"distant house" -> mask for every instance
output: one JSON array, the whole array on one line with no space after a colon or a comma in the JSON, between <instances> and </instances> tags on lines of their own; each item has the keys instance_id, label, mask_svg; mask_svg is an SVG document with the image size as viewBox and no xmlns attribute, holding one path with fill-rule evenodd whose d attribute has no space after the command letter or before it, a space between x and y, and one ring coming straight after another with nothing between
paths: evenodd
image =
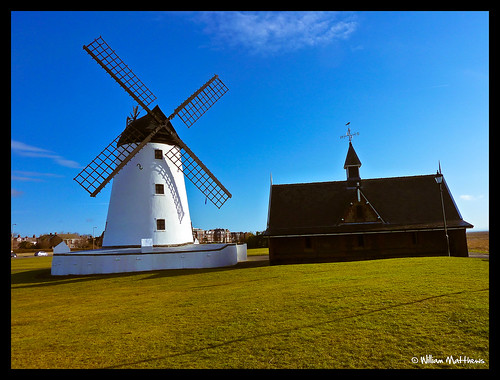
<instances>
[{"instance_id":1,"label":"distant house","mask_svg":"<svg viewBox=\"0 0 500 380\"><path fill-rule=\"evenodd\" d=\"M230 243L231 241L231 234L229 230L227 229L218 228L214 230L214 241L218 243Z\"/></svg>"},{"instance_id":2,"label":"distant house","mask_svg":"<svg viewBox=\"0 0 500 380\"><path fill-rule=\"evenodd\" d=\"M193 236L194 240L198 240L199 243L204 242L205 236L205 232L203 229L197 228L193 228Z\"/></svg>"},{"instance_id":3,"label":"distant house","mask_svg":"<svg viewBox=\"0 0 500 380\"><path fill-rule=\"evenodd\" d=\"M19 247L21 243L26 242L30 244L35 245L37 244L37 239L35 235L31 236L33 237L27 237L29 236L21 237L18 233L17 237L13 237L12 245L14 249Z\"/></svg>"},{"instance_id":4,"label":"distant house","mask_svg":"<svg viewBox=\"0 0 500 380\"><path fill-rule=\"evenodd\" d=\"M227 229L219 228L209 230L205 230L198 228L193 228L193 237L201 243L239 243L243 242L248 235L248 233L242 232L231 232Z\"/></svg>"},{"instance_id":5,"label":"distant house","mask_svg":"<svg viewBox=\"0 0 500 380\"><path fill-rule=\"evenodd\" d=\"M231 242L241 243L245 241L246 239L250 234L245 232L231 232Z\"/></svg>"},{"instance_id":6,"label":"distant house","mask_svg":"<svg viewBox=\"0 0 500 380\"><path fill-rule=\"evenodd\" d=\"M387 178L361 179L359 170L361 163L350 141L344 166L347 176L345 181L271 185L270 193L267 234L269 238L269 250L270 264L302 263L361 260L398 257L448 255L448 245L451 256L468 256L466 229L474 226L463 220L442 174ZM444 227L443 204L445 213L449 244L447 244ZM442 180L441 186L437 180Z\"/></svg>"},{"instance_id":7,"label":"distant house","mask_svg":"<svg viewBox=\"0 0 500 380\"><path fill-rule=\"evenodd\" d=\"M79 248L86 239L86 237L81 236L77 233L60 233L58 236L62 239L69 248Z\"/></svg>"}]
</instances>

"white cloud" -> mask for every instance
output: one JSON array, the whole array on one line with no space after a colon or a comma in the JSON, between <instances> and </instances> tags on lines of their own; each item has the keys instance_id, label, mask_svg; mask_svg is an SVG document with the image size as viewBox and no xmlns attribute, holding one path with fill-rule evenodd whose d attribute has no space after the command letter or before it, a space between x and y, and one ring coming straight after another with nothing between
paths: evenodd
<instances>
[{"instance_id":1,"label":"white cloud","mask_svg":"<svg viewBox=\"0 0 500 380\"><path fill-rule=\"evenodd\" d=\"M11 140L11 150L16 153L22 156L29 157L49 158L53 160L59 165L71 168L81 168L80 164L74 161L65 159L63 156L58 155L51 151L44 149L32 146L19 141Z\"/></svg>"},{"instance_id":2,"label":"white cloud","mask_svg":"<svg viewBox=\"0 0 500 380\"><path fill-rule=\"evenodd\" d=\"M40 154L48 153L49 151L26 144L18 141L12 140L11 141L11 149L17 151L23 151L21 152Z\"/></svg>"},{"instance_id":3,"label":"white cloud","mask_svg":"<svg viewBox=\"0 0 500 380\"><path fill-rule=\"evenodd\" d=\"M357 26L350 13L328 12L204 12L198 13L195 19L206 25L204 32L214 37L214 42L218 45L241 46L253 52L265 53L300 49L306 47L323 45L337 39L344 39L354 32Z\"/></svg>"},{"instance_id":4,"label":"white cloud","mask_svg":"<svg viewBox=\"0 0 500 380\"><path fill-rule=\"evenodd\" d=\"M55 162L62 166L68 167L71 168L82 168L82 167L78 162L71 160L69 160L59 156L55 156L57 157L54 157Z\"/></svg>"},{"instance_id":5,"label":"white cloud","mask_svg":"<svg viewBox=\"0 0 500 380\"><path fill-rule=\"evenodd\" d=\"M484 198L484 195L475 196L473 195L463 194L465 195L460 195L459 198L465 201L475 201Z\"/></svg>"}]
</instances>

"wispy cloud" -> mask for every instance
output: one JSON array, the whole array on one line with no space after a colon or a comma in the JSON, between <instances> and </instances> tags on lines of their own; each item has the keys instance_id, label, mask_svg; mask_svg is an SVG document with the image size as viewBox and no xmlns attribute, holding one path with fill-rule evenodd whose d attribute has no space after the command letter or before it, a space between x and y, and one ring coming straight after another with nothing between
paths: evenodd
<instances>
[{"instance_id":1,"label":"wispy cloud","mask_svg":"<svg viewBox=\"0 0 500 380\"><path fill-rule=\"evenodd\" d=\"M195 20L205 24L204 32L212 36L215 44L219 46L240 46L253 53L271 53L301 49L302 48L327 44L334 40L347 38L356 30L357 24L350 13L336 12L206 12L197 13Z\"/></svg>"},{"instance_id":2,"label":"wispy cloud","mask_svg":"<svg viewBox=\"0 0 500 380\"><path fill-rule=\"evenodd\" d=\"M484 195L474 196L475 195L464 194L459 196L460 199L466 201L475 201L484 198Z\"/></svg>"},{"instance_id":3,"label":"wispy cloud","mask_svg":"<svg viewBox=\"0 0 500 380\"><path fill-rule=\"evenodd\" d=\"M56 177L60 178L64 176L60 175L51 173L46 173L27 171L21 171L15 170L11 172L11 180L14 181L29 181L40 182L45 181L41 178L53 177L52 178Z\"/></svg>"},{"instance_id":4,"label":"wispy cloud","mask_svg":"<svg viewBox=\"0 0 500 380\"><path fill-rule=\"evenodd\" d=\"M59 155L52 151L37 147L29 145L19 141L11 140L11 150L17 154L27 157L47 158L51 159L59 165L71 168L81 168L81 165L75 161L69 160Z\"/></svg>"}]
</instances>

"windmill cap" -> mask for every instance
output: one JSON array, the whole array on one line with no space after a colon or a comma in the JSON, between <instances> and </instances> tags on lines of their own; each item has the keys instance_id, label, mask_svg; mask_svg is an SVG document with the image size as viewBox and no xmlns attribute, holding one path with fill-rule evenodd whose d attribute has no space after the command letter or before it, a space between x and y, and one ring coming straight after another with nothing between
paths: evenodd
<instances>
[{"instance_id":1,"label":"windmill cap","mask_svg":"<svg viewBox=\"0 0 500 380\"><path fill-rule=\"evenodd\" d=\"M148 113L144 116L137 119L128 124L121 136L118 142L118 146L126 144L142 142L158 125L153 116ZM153 136L150 141L151 142L163 143L171 145L175 145L175 141L172 136L163 128ZM151 111L163 121L167 121L167 118L158 106L155 106ZM176 136L178 136L169 120L168 125Z\"/></svg>"}]
</instances>

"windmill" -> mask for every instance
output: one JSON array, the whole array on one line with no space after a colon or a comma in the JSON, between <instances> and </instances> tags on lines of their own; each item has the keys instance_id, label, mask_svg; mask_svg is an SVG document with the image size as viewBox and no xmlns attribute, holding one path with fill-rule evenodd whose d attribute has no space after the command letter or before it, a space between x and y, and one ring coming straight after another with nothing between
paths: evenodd
<instances>
[{"instance_id":1,"label":"windmill","mask_svg":"<svg viewBox=\"0 0 500 380\"><path fill-rule=\"evenodd\" d=\"M152 239L154 247L189 243L193 241L184 177L193 183L218 209L230 198L231 194L203 163L179 137L170 121L178 115L188 129L218 100L229 90L216 74L175 109L171 115L166 117L158 106L150 108L156 97L118 56L112 48L100 36L82 48L147 112L145 116L138 118L137 106L127 121L125 130L120 134L73 179L94 197L114 178L103 241L103 247L127 247L140 245L142 239Z\"/></svg>"}]
</instances>

